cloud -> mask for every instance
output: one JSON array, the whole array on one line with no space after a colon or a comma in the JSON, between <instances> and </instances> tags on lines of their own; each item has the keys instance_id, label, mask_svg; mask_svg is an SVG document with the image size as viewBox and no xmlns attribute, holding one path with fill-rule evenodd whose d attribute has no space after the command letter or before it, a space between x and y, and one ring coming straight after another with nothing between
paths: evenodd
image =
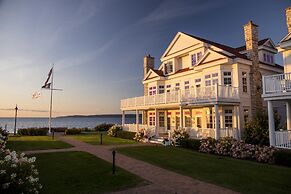
<instances>
[{"instance_id":1,"label":"cloud","mask_svg":"<svg viewBox=\"0 0 291 194\"><path fill-rule=\"evenodd\" d=\"M218 1L211 1L213 2L205 1L201 1L197 0L193 1L184 1L184 2L173 0L166 0L161 3L155 10L142 19L142 22L151 22L170 19L188 15L196 14L213 8L217 6L218 5Z\"/></svg>"}]
</instances>

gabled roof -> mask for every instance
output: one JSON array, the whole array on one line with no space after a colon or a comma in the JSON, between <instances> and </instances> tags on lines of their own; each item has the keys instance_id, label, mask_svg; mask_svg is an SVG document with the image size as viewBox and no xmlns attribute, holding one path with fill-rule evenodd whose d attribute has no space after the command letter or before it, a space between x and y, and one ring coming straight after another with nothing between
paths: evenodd
<instances>
[{"instance_id":1,"label":"gabled roof","mask_svg":"<svg viewBox=\"0 0 291 194\"><path fill-rule=\"evenodd\" d=\"M144 79L144 80L153 79L148 77L151 75L149 74L154 73L156 76L153 78L160 77L164 77L163 71L162 70L158 70L150 69L146 75Z\"/></svg>"},{"instance_id":2,"label":"gabled roof","mask_svg":"<svg viewBox=\"0 0 291 194\"><path fill-rule=\"evenodd\" d=\"M221 49L230 53L239 58L248 59L247 56L240 53L234 48L228 46L215 42L198 37L184 32L182 32L182 33L199 40L208 44L212 45Z\"/></svg>"},{"instance_id":3,"label":"gabled roof","mask_svg":"<svg viewBox=\"0 0 291 194\"><path fill-rule=\"evenodd\" d=\"M262 46L263 45L269 40L270 40L270 38L267 38L263 39L259 41L258 42L258 46ZM246 50L246 46L244 45L244 46L238 47L235 49L239 52L244 51Z\"/></svg>"},{"instance_id":4,"label":"gabled roof","mask_svg":"<svg viewBox=\"0 0 291 194\"><path fill-rule=\"evenodd\" d=\"M291 32L287 34L279 43L279 44L287 41L291 40Z\"/></svg>"}]
</instances>

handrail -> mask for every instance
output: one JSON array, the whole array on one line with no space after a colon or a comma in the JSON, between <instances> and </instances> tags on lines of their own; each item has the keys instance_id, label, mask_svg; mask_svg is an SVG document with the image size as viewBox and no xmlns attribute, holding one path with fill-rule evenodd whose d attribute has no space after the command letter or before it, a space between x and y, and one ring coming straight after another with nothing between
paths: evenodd
<instances>
[{"instance_id":1,"label":"handrail","mask_svg":"<svg viewBox=\"0 0 291 194\"><path fill-rule=\"evenodd\" d=\"M235 100L239 99L238 92L238 88L231 86L223 86L216 84L217 85L198 88L193 88L185 90L181 90L168 92L160 94L130 98L121 100L121 108L139 107L153 105L167 104L176 103L195 103L209 101L218 101L222 99L225 100L230 99L228 100L235 99Z\"/></svg>"}]
</instances>

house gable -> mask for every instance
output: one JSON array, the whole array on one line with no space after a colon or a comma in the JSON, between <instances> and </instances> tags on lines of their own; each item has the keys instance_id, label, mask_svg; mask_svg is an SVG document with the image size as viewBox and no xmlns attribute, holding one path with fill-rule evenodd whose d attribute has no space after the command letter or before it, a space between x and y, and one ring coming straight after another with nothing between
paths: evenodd
<instances>
[{"instance_id":1,"label":"house gable","mask_svg":"<svg viewBox=\"0 0 291 194\"><path fill-rule=\"evenodd\" d=\"M164 58L170 55L174 54L178 52L189 48L202 43L202 42L191 37L183 33L179 32L178 32L164 53L161 58L161 61L163 61L163 57Z\"/></svg>"},{"instance_id":2,"label":"house gable","mask_svg":"<svg viewBox=\"0 0 291 194\"><path fill-rule=\"evenodd\" d=\"M146 80L159 77L163 75L160 74L162 73L158 71L160 70L153 70L151 68L145 77L144 80Z\"/></svg>"}]
</instances>

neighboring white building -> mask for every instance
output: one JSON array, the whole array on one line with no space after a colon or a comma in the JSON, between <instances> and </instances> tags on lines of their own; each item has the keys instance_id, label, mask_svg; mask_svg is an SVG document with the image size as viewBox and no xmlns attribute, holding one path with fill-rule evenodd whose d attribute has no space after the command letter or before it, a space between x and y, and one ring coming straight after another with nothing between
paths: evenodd
<instances>
[{"instance_id":1,"label":"neighboring white building","mask_svg":"<svg viewBox=\"0 0 291 194\"><path fill-rule=\"evenodd\" d=\"M260 111L264 109L263 101L261 97L262 93L262 75L269 75L277 73L283 73L283 67L276 64L274 56L278 51L270 38L258 41L258 26L251 21L244 26L246 46L235 48L221 44L182 32L178 32L160 59L161 63L157 69L154 68L154 58L150 56L145 56L144 61L144 77L143 81L144 89L144 96L125 99L121 100L121 109L123 114L122 123L124 130L136 131L140 129L151 129L156 136L162 136L168 134L169 131L179 128L185 128L190 131L191 136L196 138L207 137L213 137L217 139L224 136L232 136L239 139L241 136L243 128L245 122L254 115L256 111ZM135 124L125 124L125 111L136 111L137 121ZM142 113L142 120L139 124L138 113Z\"/></svg>"},{"instance_id":2,"label":"neighboring white building","mask_svg":"<svg viewBox=\"0 0 291 194\"><path fill-rule=\"evenodd\" d=\"M280 41L277 47L279 52L281 52L283 56L284 74L279 74L267 76L263 76L263 94L262 96L266 102L267 100L268 106L269 128L270 145L278 147L287 148L291 148L291 7L286 8L286 21L288 30L288 34ZM279 101L286 103L287 131L275 131L274 117L273 104Z\"/></svg>"}]
</instances>

